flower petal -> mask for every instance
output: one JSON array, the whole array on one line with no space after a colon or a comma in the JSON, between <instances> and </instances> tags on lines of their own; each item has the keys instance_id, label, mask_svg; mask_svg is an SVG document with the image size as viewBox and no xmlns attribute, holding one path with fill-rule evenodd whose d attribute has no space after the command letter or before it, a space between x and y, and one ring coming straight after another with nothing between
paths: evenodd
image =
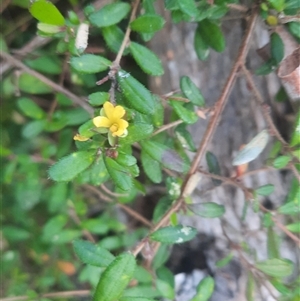
<instances>
[{"instance_id":1,"label":"flower petal","mask_svg":"<svg viewBox=\"0 0 300 301\"><path fill-rule=\"evenodd\" d=\"M119 105L115 107L113 112L113 116L114 120L122 118L125 114L125 110L121 105L120 107Z\"/></svg>"},{"instance_id":2,"label":"flower petal","mask_svg":"<svg viewBox=\"0 0 300 301\"><path fill-rule=\"evenodd\" d=\"M111 125L111 121L106 117L100 116L96 116L98 117L93 118L93 122L96 127L110 127Z\"/></svg>"},{"instance_id":3,"label":"flower petal","mask_svg":"<svg viewBox=\"0 0 300 301\"><path fill-rule=\"evenodd\" d=\"M103 106L105 114L106 115L108 119L112 121L112 120L114 117L113 118L114 108L115 108L111 103L107 101L108 102L105 102Z\"/></svg>"},{"instance_id":4,"label":"flower petal","mask_svg":"<svg viewBox=\"0 0 300 301\"><path fill-rule=\"evenodd\" d=\"M123 135L126 130L126 129L128 126L128 122L122 119L118 120L118 131L117 131L111 134L114 136L119 136L119 137Z\"/></svg>"}]
</instances>

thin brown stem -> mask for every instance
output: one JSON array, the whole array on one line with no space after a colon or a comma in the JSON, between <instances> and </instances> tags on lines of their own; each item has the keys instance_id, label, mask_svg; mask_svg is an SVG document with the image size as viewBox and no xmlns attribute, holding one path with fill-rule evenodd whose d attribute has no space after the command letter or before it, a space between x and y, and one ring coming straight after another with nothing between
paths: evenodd
<instances>
[{"instance_id":1,"label":"thin brown stem","mask_svg":"<svg viewBox=\"0 0 300 301\"><path fill-rule=\"evenodd\" d=\"M300 238L295 235L291 232L282 224L274 217L272 219L278 228L280 229L288 236L294 241L297 243L299 248L300 248Z\"/></svg>"},{"instance_id":2,"label":"thin brown stem","mask_svg":"<svg viewBox=\"0 0 300 301\"><path fill-rule=\"evenodd\" d=\"M37 78L50 87L54 90L61 93L65 95L69 98L76 104L80 106L92 115L93 114L93 110L88 103L68 90L52 81L43 75L36 71L28 67L20 61L9 54L2 51L0 51L0 56L11 64L18 68L19 68Z\"/></svg>"},{"instance_id":3,"label":"thin brown stem","mask_svg":"<svg viewBox=\"0 0 300 301\"><path fill-rule=\"evenodd\" d=\"M113 63L114 68L115 67L117 67L120 65L120 61L127 45L128 44L131 31L130 25L128 25L127 29L126 30L125 35L118 53L116 58ZM135 19L137 9L140 2L140 0L135 0L132 10L131 15L129 20L129 24Z\"/></svg>"},{"instance_id":4,"label":"thin brown stem","mask_svg":"<svg viewBox=\"0 0 300 301\"><path fill-rule=\"evenodd\" d=\"M90 290L78 290L76 291L71 291L59 292L42 294L40 297L43 298L65 298L78 297L89 296L90 294ZM1 298L0 301L17 301L28 300L28 296L16 296L18 297L13 297Z\"/></svg>"},{"instance_id":5,"label":"thin brown stem","mask_svg":"<svg viewBox=\"0 0 300 301\"><path fill-rule=\"evenodd\" d=\"M153 132L151 136L154 136L166 130L176 126L184 122L182 120L178 120L173 122L162 126L154 132Z\"/></svg>"},{"instance_id":6,"label":"thin brown stem","mask_svg":"<svg viewBox=\"0 0 300 301\"><path fill-rule=\"evenodd\" d=\"M120 203L115 203L115 205L119 207L137 220L141 222L145 225L149 227L152 227L152 223L148 220L132 209L124 204ZM96 187L89 185L82 185L86 188L94 193L103 200L108 203L114 203L112 199L102 194Z\"/></svg>"},{"instance_id":7,"label":"thin brown stem","mask_svg":"<svg viewBox=\"0 0 300 301\"><path fill-rule=\"evenodd\" d=\"M234 3L230 4L227 4L227 7L233 10L234 10L246 13L247 12L249 11L248 7L241 5L237 4L233 4Z\"/></svg>"},{"instance_id":8,"label":"thin brown stem","mask_svg":"<svg viewBox=\"0 0 300 301\"><path fill-rule=\"evenodd\" d=\"M124 194L116 193L111 191L103 184L100 185L100 186L103 191L109 195L113 197L124 197L128 196L128 194Z\"/></svg>"}]
</instances>

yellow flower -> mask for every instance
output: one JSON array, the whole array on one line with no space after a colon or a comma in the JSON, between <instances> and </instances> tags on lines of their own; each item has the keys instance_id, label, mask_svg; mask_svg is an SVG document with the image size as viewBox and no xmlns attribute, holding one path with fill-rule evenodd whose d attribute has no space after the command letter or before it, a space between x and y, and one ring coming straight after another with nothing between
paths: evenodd
<instances>
[{"instance_id":1,"label":"yellow flower","mask_svg":"<svg viewBox=\"0 0 300 301\"><path fill-rule=\"evenodd\" d=\"M90 139L87 137L85 137L79 134L76 134L73 138L74 140L81 141L86 141Z\"/></svg>"},{"instance_id":2,"label":"yellow flower","mask_svg":"<svg viewBox=\"0 0 300 301\"><path fill-rule=\"evenodd\" d=\"M96 127L99 128L105 128L109 130L110 134L114 137L121 137L126 135L127 133L128 122L121 118L126 114L125 109L121 106L117 105L119 106L114 107L110 102L105 102L103 108L103 110L101 110L101 116L96 116L98 117L93 118L93 122Z\"/></svg>"}]
</instances>

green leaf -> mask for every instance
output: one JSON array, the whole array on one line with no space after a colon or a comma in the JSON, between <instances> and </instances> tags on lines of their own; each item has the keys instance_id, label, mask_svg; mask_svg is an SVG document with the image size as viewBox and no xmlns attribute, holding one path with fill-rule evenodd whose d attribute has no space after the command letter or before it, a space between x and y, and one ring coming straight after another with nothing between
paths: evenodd
<instances>
[{"instance_id":1,"label":"green leaf","mask_svg":"<svg viewBox=\"0 0 300 301\"><path fill-rule=\"evenodd\" d=\"M165 167L172 170L180 172L184 172L188 170L188 166L184 160L173 150L160 143L152 141L143 141L140 143L143 150L148 153L148 155L154 159L155 160L159 162Z\"/></svg>"},{"instance_id":2,"label":"green leaf","mask_svg":"<svg viewBox=\"0 0 300 301\"><path fill-rule=\"evenodd\" d=\"M71 66L77 71L79 72L86 73L95 73L107 70L111 64L111 62L105 58L97 55L89 54L85 54L79 57L72 57L70 61Z\"/></svg>"},{"instance_id":3,"label":"green leaf","mask_svg":"<svg viewBox=\"0 0 300 301\"><path fill-rule=\"evenodd\" d=\"M113 25L111 26L102 28L102 31L103 37L107 45L113 52L117 53L119 50L121 46L122 42L124 38L124 33L117 25ZM126 48L123 54L125 54L124 55L128 53L128 49Z\"/></svg>"},{"instance_id":4,"label":"green leaf","mask_svg":"<svg viewBox=\"0 0 300 301\"><path fill-rule=\"evenodd\" d=\"M45 129L46 125L46 120L35 120L30 122L29 122L23 127L22 132L22 137L30 139L35 137L38 135Z\"/></svg>"},{"instance_id":5,"label":"green leaf","mask_svg":"<svg viewBox=\"0 0 300 301\"><path fill-rule=\"evenodd\" d=\"M300 211L300 204L298 200L298 203L292 201L285 204L278 208L278 213L289 215L294 215L299 213Z\"/></svg>"},{"instance_id":6,"label":"green leaf","mask_svg":"<svg viewBox=\"0 0 300 301\"><path fill-rule=\"evenodd\" d=\"M121 165L111 158L107 157L104 157L104 162L108 172L114 182L116 186L125 191L131 190L132 186L132 179L130 174L127 169Z\"/></svg>"},{"instance_id":7,"label":"green leaf","mask_svg":"<svg viewBox=\"0 0 300 301\"><path fill-rule=\"evenodd\" d=\"M160 293L161 293L163 297L169 299L169 300L173 300L175 297L175 291L173 287L168 283L160 279L156 279L156 287Z\"/></svg>"},{"instance_id":8,"label":"green leaf","mask_svg":"<svg viewBox=\"0 0 300 301\"><path fill-rule=\"evenodd\" d=\"M114 301L120 298L124 290L129 283L134 273L136 266L135 257L130 253L123 253L116 258L107 268L103 273L97 286L94 294L93 301Z\"/></svg>"},{"instance_id":9,"label":"green leaf","mask_svg":"<svg viewBox=\"0 0 300 301\"><path fill-rule=\"evenodd\" d=\"M119 152L117 157L116 160L118 164L119 162L119 164L124 166L128 166L128 167L136 164L137 163L137 159L133 156L122 152Z\"/></svg>"},{"instance_id":10,"label":"green leaf","mask_svg":"<svg viewBox=\"0 0 300 301\"><path fill-rule=\"evenodd\" d=\"M282 278L285 277L290 276L293 271L293 264L291 261L284 259L273 258L264 261L258 262L255 265L258 269L267 275L274 277Z\"/></svg>"},{"instance_id":11,"label":"green leaf","mask_svg":"<svg viewBox=\"0 0 300 301\"><path fill-rule=\"evenodd\" d=\"M197 287L197 291L196 295L189 301L205 301L209 300L209 299L213 293L214 289L215 282L213 278L209 276L210 277L206 277L201 280Z\"/></svg>"},{"instance_id":12,"label":"green leaf","mask_svg":"<svg viewBox=\"0 0 300 301\"><path fill-rule=\"evenodd\" d=\"M194 228L187 226L177 225L179 226L170 226L162 228L150 234L150 238L153 240L168 244L181 243L191 240L196 236L197 232L198 231Z\"/></svg>"},{"instance_id":13,"label":"green leaf","mask_svg":"<svg viewBox=\"0 0 300 301\"><path fill-rule=\"evenodd\" d=\"M194 0L179 0L178 3L180 10L186 14L192 17L195 17L198 13L197 8L195 4Z\"/></svg>"},{"instance_id":14,"label":"green leaf","mask_svg":"<svg viewBox=\"0 0 300 301\"><path fill-rule=\"evenodd\" d=\"M268 258L279 258L280 254L279 250L278 239L277 235L274 231L272 227L268 227L267 234L267 246Z\"/></svg>"},{"instance_id":15,"label":"green leaf","mask_svg":"<svg viewBox=\"0 0 300 301\"><path fill-rule=\"evenodd\" d=\"M20 242L26 240L30 238L31 234L30 232L21 228L15 226L11 226L7 225L8 226L2 226L2 230L3 232L4 238L10 242Z\"/></svg>"},{"instance_id":16,"label":"green leaf","mask_svg":"<svg viewBox=\"0 0 300 301\"><path fill-rule=\"evenodd\" d=\"M123 297L118 300L121 301L157 301L154 299L152 299L144 297L134 297L128 296L130 297Z\"/></svg>"},{"instance_id":17,"label":"green leaf","mask_svg":"<svg viewBox=\"0 0 300 301\"><path fill-rule=\"evenodd\" d=\"M65 24L65 20L64 18L58 9L52 3L45 0L38 0L34 2L33 2L29 9L29 11L33 17L40 21L40 22L48 24L61 26Z\"/></svg>"},{"instance_id":18,"label":"green leaf","mask_svg":"<svg viewBox=\"0 0 300 301\"><path fill-rule=\"evenodd\" d=\"M225 266L232 260L234 256L233 253L229 253L226 257L216 262L216 267L221 268Z\"/></svg>"},{"instance_id":19,"label":"green leaf","mask_svg":"<svg viewBox=\"0 0 300 301\"><path fill-rule=\"evenodd\" d=\"M103 105L107 100L108 102L110 97L109 93L105 92L97 92L90 94L88 97L88 102L93 106L99 106Z\"/></svg>"},{"instance_id":20,"label":"green leaf","mask_svg":"<svg viewBox=\"0 0 300 301\"><path fill-rule=\"evenodd\" d=\"M55 181L69 181L76 177L80 173L90 166L94 160L95 156L94 152L86 151L78 151L80 152L73 153L61 159L56 163L50 167L48 173L51 179Z\"/></svg>"},{"instance_id":21,"label":"green leaf","mask_svg":"<svg viewBox=\"0 0 300 301\"><path fill-rule=\"evenodd\" d=\"M274 185L270 184L266 184L268 185L264 185L256 189L255 188L255 192L259 195L267 196L271 194L274 190Z\"/></svg>"},{"instance_id":22,"label":"green leaf","mask_svg":"<svg viewBox=\"0 0 300 301\"><path fill-rule=\"evenodd\" d=\"M180 102L176 100L172 100L172 98L170 98L169 101L170 105L172 106L174 110L177 114L185 123L192 124L196 122L197 122L198 118L197 114L193 111L188 110L190 109L185 108L183 104Z\"/></svg>"},{"instance_id":23,"label":"green leaf","mask_svg":"<svg viewBox=\"0 0 300 301\"><path fill-rule=\"evenodd\" d=\"M258 68L255 70L255 74L258 75L266 75L271 73L275 68L276 62L272 59L270 59L267 61Z\"/></svg>"},{"instance_id":24,"label":"green leaf","mask_svg":"<svg viewBox=\"0 0 300 301\"><path fill-rule=\"evenodd\" d=\"M90 119L90 115L87 111L82 108L78 107L79 108L70 109L64 112L64 115L66 119L66 125L72 126L77 125L79 125L85 122Z\"/></svg>"},{"instance_id":25,"label":"green leaf","mask_svg":"<svg viewBox=\"0 0 300 301\"><path fill-rule=\"evenodd\" d=\"M24 97L23 97L19 99L18 100L17 104L19 108L25 116L35 119L40 119L44 118L46 114L45 113L35 102L28 98Z\"/></svg>"},{"instance_id":26,"label":"green leaf","mask_svg":"<svg viewBox=\"0 0 300 301\"><path fill-rule=\"evenodd\" d=\"M300 39L300 22L289 22L288 24L290 32L296 37Z\"/></svg>"},{"instance_id":27,"label":"green leaf","mask_svg":"<svg viewBox=\"0 0 300 301\"><path fill-rule=\"evenodd\" d=\"M284 57L284 45L282 40L278 33L275 32L271 34L271 39L270 37L271 43L271 51L272 57L278 65L281 62Z\"/></svg>"},{"instance_id":28,"label":"green leaf","mask_svg":"<svg viewBox=\"0 0 300 301\"><path fill-rule=\"evenodd\" d=\"M243 149L238 152L234 159L232 163L235 166L247 163L252 161L255 160L264 149L267 144L269 139L269 135L267 131L268 130L263 130L250 141Z\"/></svg>"},{"instance_id":29,"label":"green leaf","mask_svg":"<svg viewBox=\"0 0 300 301\"><path fill-rule=\"evenodd\" d=\"M295 223L291 224L290 224L286 226L287 229L292 232L296 233L300 233L300 222Z\"/></svg>"},{"instance_id":30,"label":"green leaf","mask_svg":"<svg viewBox=\"0 0 300 301\"><path fill-rule=\"evenodd\" d=\"M254 300L255 288L255 282L252 274L249 270L248 275L246 287L246 295L247 301L256 301Z\"/></svg>"},{"instance_id":31,"label":"green leaf","mask_svg":"<svg viewBox=\"0 0 300 301\"><path fill-rule=\"evenodd\" d=\"M193 140L193 138L189 131L186 129L186 125L185 124L181 124L175 128L175 134L180 143L181 143L182 147L187 149L190 151L194 152L197 150Z\"/></svg>"},{"instance_id":32,"label":"green leaf","mask_svg":"<svg viewBox=\"0 0 300 301\"><path fill-rule=\"evenodd\" d=\"M137 43L133 42L131 42L129 47L132 55L137 63L144 72L148 74L158 76L163 74L164 72L160 59L150 50L147 48Z\"/></svg>"},{"instance_id":33,"label":"green leaf","mask_svg":"<svg viewBox=\"0 0 300 301\"><path fill-rule=\"evenodd\" d=\"M122 2L117 2L119 3L113 3L106 5L98 11L94 12L88 16L89 19L92 24L97 27L107 27L118 23L127 16L131 8L130 4Z\"/></svg>"},{"instance_id":34,"label":"green leaf","mask_svg":"<svg viewBox=\"0 0 300 301\"><path fill-rule=\"evenodd\" d=\"M145 33L153 33L163 28L165 21L161 16L154 14L144 14L136 19L130 23L130 28L134 31Z\"/></svg>"},{"instance_id":35,"label":"green leaf","mask_svg":"<svg viewBox=\"0 0 300 301\"><path fill-rule=\"evenodd\" d=\"M173 200L166 196L165 196L160 199L159 200L154 209L153 218L153 222L156 223L158 222L171 206L173 201Z\"/></svg>"},{"instance_id":36,"label":"green leaf","mask_svg":"<svg viewBox=\"0 0 300 301\"><path fill-rule=\"evenodd\" d=\"M44 23L38 23L37 26L38 30L46 34L55 34L62 31L63 28L59 26L55 25L48 24Z\"/></svg>"},{"instance_id":37,"label":"green leaf","mask_svg":"<svg viewBox=\"0 0 300 301\"><path fill-rule=\"evenodd\" d=\"M153 98L149 90L144 87L143 85L127 72L121 70L118 73L118 82L121 88L126 100L127 105L141 113L149 115L153 114L155 107L155 103Z\"/></svg>"},{"instance_id":38,"label":"green leaf","mask_svg":"<svg viewBox=\"0 0 300 301\"><path fill-rule=\"evenodd\" d=\"M297 145L300 144L300 111L299 111L296 117L295 124L294 126L295 130L293 131L290 144L292 147Z\"/></svg>"},{"instance_id":39,"label":"green leaf","mask_svg":"<svg viewBox=\"0 0 300 301\"><path fill-rule=\"evenodd\" d=\"M182 76L180 80L180 87L183 93L194 105L202 107L205 105L204 97L203 96L198 88L192 81L188 76Z\"/></svg>"},{"instance_id":40,"label":"green leaf","mask_svg":"<svg viewBox=\"0 0 300 301\"><path fill-rule=\"evenodd\" d=\"M64 210L67 202L68 192L68 184L65 182L61 182L59 183L55 183L51 188L51 196L49 200L48 207L49 212L52 213L56 213L60 211L60 210Z\"/></svg>"},{"instance_id":41,"label":"green leaf","mask_svg":"<svg viewBox=\"0 0 300 301\"><path fill-rule=\"evenodd\" d=\"M82 262L88 264L95 266L102 267L106 267L112 263L112 261L116 258L109 251L88 241L80 240L74 240L73 243L74 250L77 255Z\"/></svg>"},{"instance_id":42,"label":"green leaf","mask_svg":"<svg viewBox=\"0 0 300 301\"><path fill-rule=\"evenodd\" d=\"M141 160L143 168L146 174L152 182L157 183L161 183L162 179L162 174L161 167L159 162L155 160L150 156L142 149L141 156Z\"/></svg>"},{"instance_id":43,"label":"green leaf","mask_svg":"<svg viewBox=\"0 0 300 301\"><path fill-rule=\"evenodd\" d=\"M225 212L225 207L216 203L212 202L205 202L203 203L190 204L189 203L188 208L192 211L197 215L206 218L214 218L222 216Z\"/></svg>"},{"instance_id":44,"label":"green leaf","mask_svg":"<svg viewBox=\"0 0 300 301\"><path fill-rule=\"evenodd\" d=\"M26 73L22 73L19 78L18 84L21 91L26 92L30 94L43 94L50 93L52 92L52 88L51 88L43 82L34 76L30 74Z\"/></svg>"},{"instance_id":45,"label":"green leaf","mask_svg":"<svg viewBox=\"0 0 300 301\"><path fill-rule=\"evenodd\" d=\"M289 163L291 159L290 156L280 156L274 160L273 165L275 168L280 169L286 167L288 163Z\"/></svg>"},{"instance_id":46,"label":"green leaf","mask_svg":"<svg viewBox=\"0 0 300 301\"><path fill-rule=\"evenodd\" d=\"M63 215L58 215L47 221L47 222L44 226L42 232L42 240L45 242L51 242L56 235L60 232L61 232L64 226L66 225L67 221L67 217Z\"/></svg>"},{"instance_id":47,"label":"green leaf","mask_svg":"<svg viewBox=\"0 0 300 301\"><path fill-rule=\"evenodd\" d=\"M25 60L24 63L31 68L38 71L48 74L53 74L57 75L62 73L62 68L61 63L56 57L52 56L42 56L32 60Z\"/></svg>"},{"instance_id":48,"label":"green leaf","mask_svg":"<svg viewBox=\"0 0 300 301\"><path fill-rule=\"evenodd\" d=\"M119 143L122 145L126 145L143 140L147 138L152 134L153 130L153 126L150 124L143 123L139 122L135 122L137 123L130 124L128 128L127 127L128 133L129 134L125 137L120 139Z\"/></svg>"},{"instance_id":49,"label":"green leaf","mask_svg":"<svg viewBox=\"0 0 300 301\"><path fill-rule=\"evenodd\" d=\"M268 0L268 4L269 2L273 8L279 12L281 12L285 7L285 0Z\"/></svg>"},{"instance_id":50,"label":"green leaf","mask_svg":"<svg viewBox=\"0 0 300 301\"><path fill-rule=\"evenodd\" d=\"M208 57L210 52L209 49L209 45L206 43L204 41L201 35L201 33L198 26L195 32L194 41L194 48L197 55L198 59L203 61L207 60Z\"/></svg>"},{"instance_id":51,"label":"green leaf","mask_svg":"<svg viewBox=\"0 0 300 301\"><path fill-rule=\"evenodd\" d=\"M205 43L215 50L215 51L220 52L224 51L225 47L225 39L223 34L219 26L216 24L206 19L200 22L199 22L197 30L198 33L202 38L204 42Z\"/></svg>"},{"instance_id":52,"label":"green leaf","mask_svg":"<svg viewBox=\"0 0 300 301\"><path fill-rule=\"evenodd\" d=\"M221 174L221 170L217 159L215 155L211 152L208 151L206 154L206 159L209 171L209 172L214 174L219 175ZM221 184L223 182L220 180L216 179L212 179L213 182L216 186Z\"/></svg>"}]
</instances>

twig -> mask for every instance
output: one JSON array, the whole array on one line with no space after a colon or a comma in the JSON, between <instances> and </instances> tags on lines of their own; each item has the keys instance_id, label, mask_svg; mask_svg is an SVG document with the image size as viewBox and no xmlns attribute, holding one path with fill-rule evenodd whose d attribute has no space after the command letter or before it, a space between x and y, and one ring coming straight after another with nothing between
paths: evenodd
<instances>
[{"instance_id":1,"label":"twig","mask_svg":"<svg viewBox=\"0 0 300 301\"><path fill-rule=\"evenodd\" d=\"M120 61L122 57L124 51L129 41L129 37L131 32L131 29L129 25L128 26L125 33L124 38L122 42L121 46L118 52L116 59L114 60L113 64L114 68L119 67ZM134 2L131 14L129 21L130 24L135 18L136 13L140 0L135 0L135 2Z\"/></svg>"},{"instance_id":2,"label":"twig","mask_svg":"<svg viewBox=\"0 0 300 301\"><path fill-rule=\"evenodd\" d=\"M173 122L162 126L154 132L153 132L151 136L154 136L166 130L176 126L184 122L182 120L178 120Z\"/></svg>"},{"instance_id":3,"label":"twig","mask_svg":"<svg viewBox=\"0 0 300 301\"><path fill-rule=\"evenodd\" d=\"M111 191L103 184L100 185L100 186L103 191L110 195L114 197L124 197L128 196L128 194L124 194L116 193Z\"/></svg>"},{"instance_id":4,"label":"twig","mask_svg":"<svg viewBox=\"0 0 300 301\"><path fill-rule=\"evenodd\" d=\"M288 236L294 241L297 243L299 248L300 248L300 238L299 238L291 232L282 224L274 217L272 219L278 228L279 228Z\"/></svg>"},{"instance_id":5,"label":"twig","mask_svg":"<svg viewBox=\"0 0 300 301\"><path fill-rule=\"evenodd\" d=\"M65 95L69 98L76 104L80 106L92 115L93 114L93 110L88 103L68 90L61 86L55 83L43 75L36 71L28 67L20 61L9 54L2 51L0 51L0 56L6 60L11 64L21 69L37 78L47 85L52 88L56 91L61 93Z\"/></svg>"},{"instance_id":6,"label":"twig","mask_svg":"<svg viewBox=\"0 0 300 301\"><path fill-rule=\"evenodd\" d=\"M247 12L249 11L248 7L242 6L244 5L234 4L227 4L227 7L231 9L246 13Z\"/></svg>"},{"instance_id":7,"label":"twig","mask_svg":"<svg viewBox=\"0 0 300 301\"><path fill-rule=\"evenodd\" d=\"M239 53L232 69L218 101L217 102L215 111L213 116L211 119L201 144L199 147L194 159L191 167L187 175L186 175L184 183L181 190L183 192L190 178L196 171L198 167L200 161L210 140L211 140L219 121L222 112L225 106L227 99L232 88L236 80L238 70L244 62L246 57L254 28L257 19L258 13L257 7L253 12L247 29L243 40L240 47ZM179 198L172 206L164 215L151 231L152 232L158 230L160 227L169 222L170 217L173 213L179 211L184 201L182 194ZM145 238L132 251L135 256L142 250L146 242Z\"/></svg>"},{"instance_id":8,"label":"twig","mask_svg":"<svg viewBox=\"0 0 300 301\"><path fill-rule=\"evenodd\" d=\"M138 220L144 224L149 227L152 227L152 223L148 220L132 209L125 205L121 203L115 203L116 205L125 211L131 216ZM102 194L96 187L89 185L82 185L86 188L93 192L103 200L108 203L113 203L113 200Z\"/></svg>"},{"instance_id":9,"label":"twig","mask_svg":"<svg viewBox=\"0 0 300 301\"><path fill-rule=\"evenodd\" d=\"M79 226L81 225L81 222L76 212L73 207L70 207L69 214L69 215L75 223ZM85 237L90 241L93 243L95 243L95 240L91 233L88 230L84 229L83 228L82 232Z\"/></svg>"},{"instance_id":10,"label":"twig","mask_svg":"<svg viewBox=\"0 0 300 301\"><path fill-rule=\"evenodd\" d=\"M67 291L63 292L49 293L43 294L39 297L44 298L65 298L76 297L89 296L90 294L90 290L79 290L75 291ZM28 296L16 296L18 297L13 297L1 298L0 301L18 301L27 300L29 299Z\"/></svg>"}]
</instances>

